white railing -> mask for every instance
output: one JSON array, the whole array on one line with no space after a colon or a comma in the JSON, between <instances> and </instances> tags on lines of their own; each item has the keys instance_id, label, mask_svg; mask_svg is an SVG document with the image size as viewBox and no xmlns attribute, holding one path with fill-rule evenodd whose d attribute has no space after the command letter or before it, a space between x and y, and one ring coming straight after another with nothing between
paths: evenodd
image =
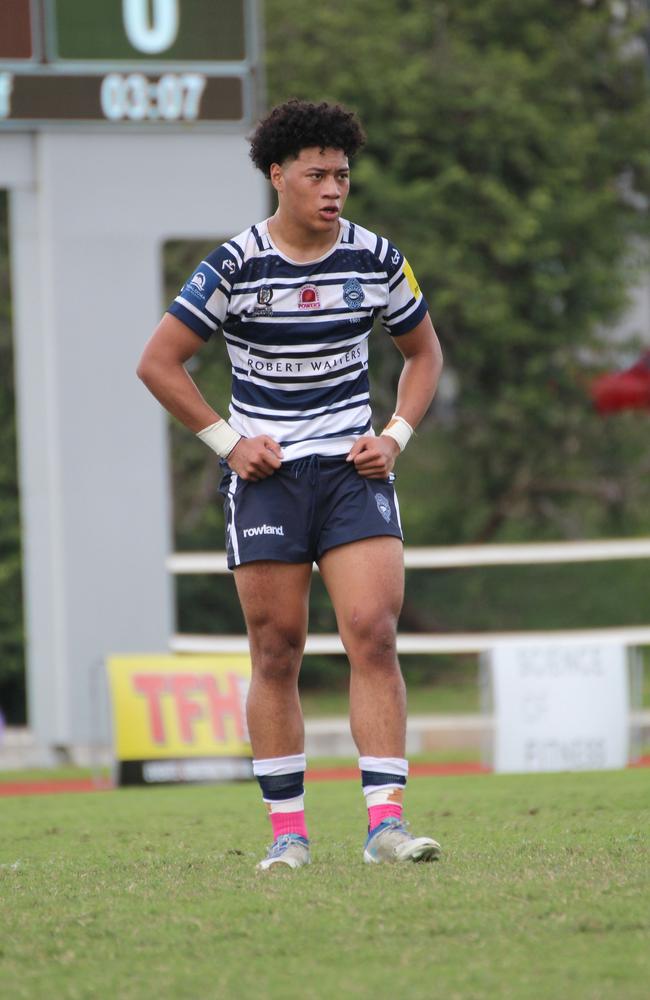
<instances>
[{"instance_id":1,"label":"white railing","mask_svg":"<svg viewBox=\"0 0 650 1000\"><path fill-rule=\"evenodd\" d=\"M469 545L404 549L406 569L431 569L505 565L524 565L648 558L650 554L650 538L577 542ZM565 643L581 643L587 640L597 640L633 646L650 645L650 624L646 625L554 631L429 634L398 634L398 653L403 654L428 653L476 653L488 650L499 643L556 639ZM169 642L172 651L182 653L249 652L246 636L174 634ZM167 559L167 570L175 575L192 574L223 574L228 572L225 553L175 553ZM341 654L345 651L337 634L308 635L305 654Z\"/></svg>"}]
</instances>

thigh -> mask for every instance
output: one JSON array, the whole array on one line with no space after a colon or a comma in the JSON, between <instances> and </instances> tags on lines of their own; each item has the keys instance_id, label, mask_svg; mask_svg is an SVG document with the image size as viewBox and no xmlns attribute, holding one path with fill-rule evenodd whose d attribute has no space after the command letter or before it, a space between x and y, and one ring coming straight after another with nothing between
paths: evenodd
<instances>
[{"instance_id":1,"label":"thigh","mask_svg":"<svg viewBox=\"0 0 650 1000\"><path fill-rule=\"evenodd\" d=\"M320 558L319 568L335 610L341 636L346 647L358 637L395 631L404 596L404 575L403 546L399 539L387 536L379 536L365 539L330 549Z\"/></svg>"},{"instance_id":2,"label":"thigh","mask_svg":"<svg viewBox=\"0 0 650 1000\"><path fill-rule=\"evenodd\" d=\"M252 652L257 642L266 638L284 642L291 646L304 646L307 631L310 584L312 571L312 563L291 564L273 561L261 561L239 566L234 571L235 583L248 630Z\"/></svg>"}]
</instances>

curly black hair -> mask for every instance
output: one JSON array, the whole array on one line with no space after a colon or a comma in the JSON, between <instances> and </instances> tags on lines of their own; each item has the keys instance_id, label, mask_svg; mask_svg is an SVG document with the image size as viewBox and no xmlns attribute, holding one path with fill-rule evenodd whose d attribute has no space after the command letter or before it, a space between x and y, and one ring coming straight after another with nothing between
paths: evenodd
<instances>
[{"instance_id":1,"label":"curly black hair","mask_svg":"<svg viewBox=\"0 0 650 1000\"><path fill-rule=\"evenodd\" d=\"M330 148L342 150L352 158L365 142L365 135L357 116L337 104L322 103L316 104L294 98L276 107L258 125L251 137L250 155L256 167L269 177L272 163L281 163L289 157L297 157L302 149L316 147L321 149Z\"/></svg>"}]
</instances>

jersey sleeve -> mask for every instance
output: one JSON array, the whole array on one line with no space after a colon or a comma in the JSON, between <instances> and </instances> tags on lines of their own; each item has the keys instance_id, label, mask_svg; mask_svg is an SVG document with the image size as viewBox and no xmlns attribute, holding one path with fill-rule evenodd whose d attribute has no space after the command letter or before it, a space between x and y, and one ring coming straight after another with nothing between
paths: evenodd
<instances>
[{"instance_id":1,"label":"jersey sleeve","mask_svg":"<svg viewBox=\"0 0 650 1000\"><path fill-rule=\"evenodd\" d=\"M410 265L399 249L389 242L382 263L388 277L388 301L386 306L378 312L379 318L390 335L394 337L410 332L426 315L428 307Z\"/></svg>"},{"instance_id":2,"label":"jersey sleeve","mask_svg":"<svg viewBox=\"0 0 650 1000\"><path fill-rule=\"evenodd\" d=\"M226 317L232 291L233 282L239 270L239 263L233 251L226 245L222 245L210 253L196 268L167 310L206 341L221 327Z\"/></svg>"}]
</instances>

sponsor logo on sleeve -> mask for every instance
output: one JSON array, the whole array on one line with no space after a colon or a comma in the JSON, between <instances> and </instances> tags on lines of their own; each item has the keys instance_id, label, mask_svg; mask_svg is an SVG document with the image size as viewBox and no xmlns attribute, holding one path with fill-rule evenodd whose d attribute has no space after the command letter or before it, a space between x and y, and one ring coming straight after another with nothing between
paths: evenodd
<instances>
[{"instance_id":1,"label":"sponsor logo on sleeve","mask_svg":"<svg viewBox=\"0 0 650 1000\"><path fill-rule=\"evenodd\" d=\"M196 304L203 304L208 300L219 284L219 277L209 270L205 270L198 268L186 283L183 288L181 294L190 301Z\"/></svg>"},{"instance_id":2,"label":"sponsor logo on sleeve","mask_svg":"<svg viewBox=\"0 0 650 1000\"><path fill-rule=\"evenodd\" d=\"M299 292L299 300L298 305L300 310L312 310L320 308L320 304L317 286L309 284L302 287Z\"/></svg>"},{"instance_id":3,"label":"sponsor logo on sleeve","mask_svg":"<svg viewBox=\"0 0 650 1000\"><path fill-rule=\"evenodd\" d=\"M365 298L365 294L361 283L355 278L351 278L344 283L342 291L344 299L349 308L355 310L360 308Z\"/></svg>"},{"instance_id":4,"label":"sponsor logo on sleeve","mask_svg":"<svg viewBox=\"0 0 650 1000\"><path fill-rule=\"evenodd\" d=\"M226 271L232 276L236 269L236 262L231 258L227 258L222 262L221 269L222 271Z\"/></svg>"}]
</instances>

